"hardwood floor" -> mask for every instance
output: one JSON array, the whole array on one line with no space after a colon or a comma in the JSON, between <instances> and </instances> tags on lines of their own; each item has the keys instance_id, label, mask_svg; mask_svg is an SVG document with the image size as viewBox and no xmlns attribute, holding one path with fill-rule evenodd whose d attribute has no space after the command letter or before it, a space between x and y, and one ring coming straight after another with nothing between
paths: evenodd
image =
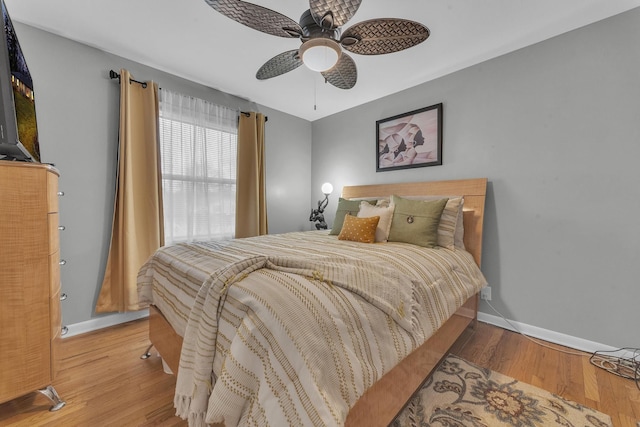
<instances>
[{"instance_id":1,"label":"hardwood floor","mask_svg":"<svg viewBox=\"0 0 640 427\"><path fill-rule=\"evenodd\" d=\"M62 340L62 367L53 385L68 404L58 412L49 412L49 401L36 392L0 405L0 426L186 426L186 422L175 417L172 403L175 377L163 373L161 360L154 355L145 361L139 358L148 344L146 319ZM638 427L637 423L640 419L640 392L633 381L617 377L591 365L586 353L582 356L569 355L537 345L518 334L479 322L475 331L464 334L453 352L473 363L492 369L610 415L615 427Z\"/></svg>"},{"instance_id":2,"label":"hardwood floor","mask_svg":"<svg viewBox=\"0 0 640 427\"><path fill-rule=\"evenodd\" d=\"M0 426L119 426L187 426L186 422L174 416L173 397L175 376L164 374L161 359L152 351L152 357L144 360L139 358L148 345L148 320L144 319L61 340L61 367L53 384L59 394L66 402L66 406L56 412L48 412L50 405L48 399L36 392L0 405Z\"/></svg>"}]
</instances>

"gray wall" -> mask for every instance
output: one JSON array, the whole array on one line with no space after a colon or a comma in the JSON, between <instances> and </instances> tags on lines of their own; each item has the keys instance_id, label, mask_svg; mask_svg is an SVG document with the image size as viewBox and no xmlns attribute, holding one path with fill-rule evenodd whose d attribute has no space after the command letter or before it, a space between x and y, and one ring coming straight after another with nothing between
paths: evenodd
<instances>
[{"instance_id":1,"label":"gray wall","mask_svg":"<svg viewBox=\"0 0 640 427\"><path fill-rule=\"evenodd\" d=\"M308 192L310 185L311 124L307 121L250 102L58 36L18 23L14 25L34 80L42 162L54 163L61 172L60 189L65 192L60 204L60 221L67 228L61 235L61 257L69 262L62 269L62 290L70 297L62 306L64 324L74 324L98 317L93 313L108 253L113 207L117 149L119 88L117 80L109 80L108 70L128 69L137 80L154 80L162 87L231 107L265 113L269 117L266 129L266 145L268 213L271 233L308 229Z\"/></svg>"},{"instance_id":2,"label":"gray wall","mask_svg":"<svg viewBox=\"0 0 640 427\"><path fill-rule=\"evenodd\" d=\"M312 204L323 181L331 181L336 188L352 184L488 177L489 183L485 224L482 268L492 288L493 305L508 318L533 326L616 347L638 345L637 327L640 323L640 285L640 223L635 219L640 209L640 86L638 82L640 66L640 8L336 115L312 123ZM401 171L375 173L375 121L440 102L444 103L444 165ZM331 195L331 207L335 208L338 194ZM494 315L484 302L481 310ZM334 210L326 216L331 225Z\"/></svg>"}]
</instances>

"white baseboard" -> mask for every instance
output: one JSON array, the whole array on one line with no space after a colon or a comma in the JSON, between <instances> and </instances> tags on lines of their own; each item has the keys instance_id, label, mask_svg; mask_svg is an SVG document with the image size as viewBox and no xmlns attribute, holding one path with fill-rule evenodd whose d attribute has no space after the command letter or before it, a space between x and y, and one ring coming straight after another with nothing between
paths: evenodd
<instances>
[{"instance_id":1,"label":"white baseboard","mask_svg":"<svg viewBox=\"0 0 640 427\"><path fill-rule=\"evenodd\" d=\"M93 331L139 319L149 316L148 308L140 311L124 313L118 313L116 314L103 316L78 323L69 325L67 325L68 331L62 338L66 338Z\"/></svg>"},{"instance_id":2,"label":"white baseboard","mask_svg":"<svg viewBox=\"0 0 640 427\"><path fill-rule=\"evenodd\" d=\"M478 320L487 323L509 330L527 335L528 336L574 349L590 353L597 351L604 351L609 352L619 350L613 347L561 333L533 326L520 322L509 320L509 323L500 317L481 312L478 312Z\"/></svg>"}]
</instances>

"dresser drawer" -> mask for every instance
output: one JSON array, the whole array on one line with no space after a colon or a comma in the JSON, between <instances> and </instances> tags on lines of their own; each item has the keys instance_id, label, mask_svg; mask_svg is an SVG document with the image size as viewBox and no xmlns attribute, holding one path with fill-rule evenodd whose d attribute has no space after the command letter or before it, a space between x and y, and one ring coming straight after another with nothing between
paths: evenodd
<instances>
[{"instance_id":1,"label":"dresser drawer","mask_svg":"<svg viewBox=\"0 0 640 427\"><path fill-rule=\"evenodd\" d=\"M47 177L47 196L48 212L58 212L59 208L58 182L58 175L54 172L48 170Z\"/></svg>"},{"instance_id":2,"label":"dresser drawer","mask_svg":"<svg viewBox=\"0 0 640 427\"><path fill-rule=\"evenodd\" d=\"M60 264L59 251L49 255L49 276L50 288L49 295L59 294L60 288Z\"/></svg>"},{"instance_id":3,"label":"dresser drawer","mask_svg":"<svg viewBox=\"0 0 640 427\"><path fill-rule=\"evenodd\" d=\"M49 278L50 282L50 297L49 302L50 324L50 345L51 352L50 356L51 372L51 379L53 380L60 366L60 354L61 332L62 321L61 320L61 304L60 302L61 288L59 254L60 253L56 252L50 256L49 259L50 274Z\"/></svg>"},{"instance_id":4,"label":"dresser drawer","mask_svg":"<svg viewBox=\"0 0 640 427\"><path fill-rule=\"evenodd\" d=\"M60 347L61 349L61 339L62 341L61 335L60 328L58 328L58 335L53 338L51 342L51 380L54 380L60 368L61 354Z\"/></svg>"},{"instance_id":5,"label":"dresser drawer","mask_svg":"<svg viewBox=\"0 0 640 427\"><path fill-rule=\"evenodd\" d=\"M61 312L60 295L60 291L52 294L49 306L51 318L51 336L52 340L57 336L61 336Z\"/></svg>"},{"instance_id":6,"label":"dresser drawer","mask_svg":"<svg viewBox=\"0 0 640 427\"><path fill-rule=\"evenodd\" d=\"M48 227L49 255L59 251L59 232L58 228L59 220L59 213L48 213Z\"/></svg>"},{"instance_id":7,"label":"dresser drawer","mask_svg":"<svg viewBox=\"0 0 640 427\"><path fill-rule=\"evenodd\" d=\"M60 353L61 339L61 317L60 296L60 292L54 294L50 300L51 324L51 379L54 379L59 369L60 365L61 351Z\"/></svg>"}]
</instances>

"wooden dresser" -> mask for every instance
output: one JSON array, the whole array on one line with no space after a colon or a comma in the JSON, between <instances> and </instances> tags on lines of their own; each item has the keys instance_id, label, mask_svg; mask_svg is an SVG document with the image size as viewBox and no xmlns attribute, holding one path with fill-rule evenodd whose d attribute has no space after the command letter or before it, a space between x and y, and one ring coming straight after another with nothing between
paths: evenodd
<instances>
[{"instance_id":1,"label":"wooden dresser","mask_svg":"<svg viewBox=\"0 0 640 427\"><path fill-rule=\"evenodd\" d=\"M59 172L53 167L41 164L4 161L0 160L0 403L37 390L52 400L55 405L50 409L55 410L64 405L51 385L58 368L59 357L58 352L61 336L60 291L60 266L58 216L58 182Z\"/></svg>"}]
</instances>

